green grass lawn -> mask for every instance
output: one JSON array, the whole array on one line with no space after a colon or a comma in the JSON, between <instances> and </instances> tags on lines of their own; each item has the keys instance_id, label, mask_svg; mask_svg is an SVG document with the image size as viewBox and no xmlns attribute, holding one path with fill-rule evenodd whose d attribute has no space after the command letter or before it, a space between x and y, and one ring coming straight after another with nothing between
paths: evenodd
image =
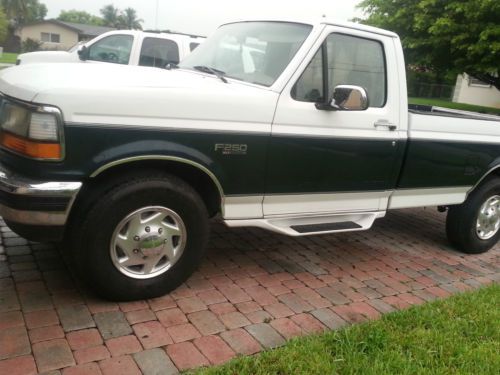
<instances>
[{"instance_id":1,"label":"green grass lawn","mask_svg":"<svg viewBox=\"0 0 500 375\"><path fill-rule=\"evenodd\" d=\"M6 53L4 52L0 58L0 63L2 63L15 64L18 55L14 53Z\"/></svg>"},{"instance_id":2,"label":"green grass lawn","mask_svg":"<svg viewBox=\"0 0 500 375\"><path fill-rule=\"evenodd\" d=\"M196 374L280 374L375 374L492 374L496 375L500 373L500 285L495 285L478 290L458 295L442 300L386 315L379 320L351 326L341 330L308 337L294 339L281 348L264 352L251 357L240 357L220 367L197 370Z\"/></svg>"},{"instance_id":3,"label":"green grass lawn","mask_svg":"<svg viewBox=\"0 0 500 375\"><path fill-rule=\"evenodd\" d=\"M428 105L444 107L454 109L469 111L484 113L495 114L500 114L500 109L498 108L485 107L481 106L460 103L456 103L449 101L441 99L425 98L409 98L409 103L412 104Z\"/></svg>"}]
</instances>

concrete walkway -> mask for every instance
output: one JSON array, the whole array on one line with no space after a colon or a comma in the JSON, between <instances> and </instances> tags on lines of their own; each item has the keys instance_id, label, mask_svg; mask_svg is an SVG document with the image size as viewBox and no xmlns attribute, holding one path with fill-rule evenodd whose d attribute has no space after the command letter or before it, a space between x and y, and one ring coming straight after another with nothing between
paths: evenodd
<instances>
[{"instance_id":1,"label":"concrete walkway","mask_svg":"<svg viewBox=\"0 0 500 375\"><path fill-rule=\"evenodd\" d=\"M247 355L281 345L289 338L377 318L382 314L429 301L500 280L500 246L480 256L467 256L451 250L444 235L444 215L430 208L395 212L378 221L371 231L301 238L290 238L256 229L231 230L218 223L214 223L207 257L198 272L184 285L171 294L157 299L123 303L112 303L98 299L81 287L69 273L60 255L51 245L30 243L14 234L1 221L0 270L0 374L33 374L37 373L66 374L173 374L185 369L222 363L239 354Z\"/></svg>"}]
</instances>

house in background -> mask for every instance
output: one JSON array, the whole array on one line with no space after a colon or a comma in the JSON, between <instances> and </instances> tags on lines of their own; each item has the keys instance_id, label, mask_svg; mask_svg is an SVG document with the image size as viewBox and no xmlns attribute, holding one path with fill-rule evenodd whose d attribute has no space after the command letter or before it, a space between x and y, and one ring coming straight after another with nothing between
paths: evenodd
<instances>
[{"instance_id":1,"label":"house in background","mask_svg":"<svg viewBox=\"0 0 500 375\"><path fill-rule=\"evenodd\" d=\"M500 90L489 84L481 81L470 76L464 73L457 76L457 79L452 102L478 105L487 107L500 108Z\"/></svg>"},{"instance_id":2,"label":"house in background","mask_svg":"<svg viewBox=\"0 0 500 375\"><path fill-rule=\"evenodd\" d=\"M67 50L79 42L90 40L103 33L113 30L115 28L66 22L55 20L46 20L25 25L16 32L22 42L26 41L28 38L42 42L41 49L46 50Z\"/></svg>"}]
</instances>

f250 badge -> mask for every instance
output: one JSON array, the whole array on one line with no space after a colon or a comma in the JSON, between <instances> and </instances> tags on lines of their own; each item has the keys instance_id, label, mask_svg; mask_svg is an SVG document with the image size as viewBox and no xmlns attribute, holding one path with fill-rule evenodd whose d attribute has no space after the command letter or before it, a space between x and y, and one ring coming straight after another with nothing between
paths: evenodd
<instances>
[{"instance_id":1,"label":"f250 badge","mask_svg":"<svg viewBox=\"0 0 500 375\"><path fill-rule=\"evenodd\" d=\"M248 147L247 144L215 144L215 150L216 152L220 152L224 155L246 155Z\"/></svg>"}]
</instances>

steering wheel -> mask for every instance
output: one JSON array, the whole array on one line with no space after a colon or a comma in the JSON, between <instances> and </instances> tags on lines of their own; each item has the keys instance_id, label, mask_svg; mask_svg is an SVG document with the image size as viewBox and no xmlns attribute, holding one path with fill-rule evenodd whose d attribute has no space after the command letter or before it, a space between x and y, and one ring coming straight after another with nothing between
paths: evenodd
<instances>
[{"instance_id":1,"label":"steering wheel","mask_svg":"<svg viewBox=\"0 0 500 375\"><path fill-rule=\"evenodd\" d=\"M110 52L108 53L107 54L107 59L108 61L117 62L119 60L118 55L114 54L116 53Z\"/></svg>"}]
</instances>

